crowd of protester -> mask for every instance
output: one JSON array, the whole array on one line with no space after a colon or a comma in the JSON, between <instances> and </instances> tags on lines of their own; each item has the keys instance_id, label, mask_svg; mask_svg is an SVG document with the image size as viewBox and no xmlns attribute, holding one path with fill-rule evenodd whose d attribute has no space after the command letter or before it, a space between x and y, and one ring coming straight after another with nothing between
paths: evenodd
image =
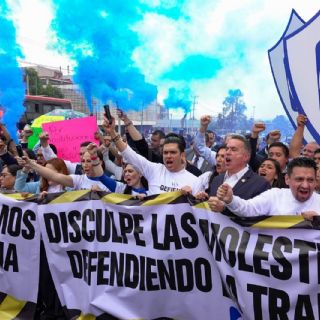
<instances>
[{"instance_id":1,"label":"crowd of protester","mask_svg":"<svg viewBox=\"0 0 320 320\"><path fill-rule=\"evenodd\" d=\"M292 159L302 157L312 159L315 163L314 181L307 186L317 193L320 191L319 185L320 147L315 140L304 144L304 129L308 119L303 115L297 116L297 127L289 146L281 141L281 133L278 129L267 133L264 147L259 149L259 136L265 129L265 125L262 121L254 124L250 135L228 134L224 137L224 141L215 142L215 133L208 129L212 117L206 115L201 117L199 129L188 148L184 136L174 133L165 134L162 130L154 130L149 142L137 129L124 112L118 110L117 115L122 123L125 133L120 135L115 125L116 121L104 119L102 130L97 131L96 137L100 142L100 146L86 140L80 144L79 163L73 163L65 159L57 159L57 148L51 144L49 135L45 132L40 134L38 143L33 150L28 149L28 139L32 134L32 128L27 124L21 134L18 147L8 134L4 125L0 126L0 153L1 165L0 186L2 192L23 192L40 194L70 190L89 189L131 194L138 197L179 190L191 194L201 200L209 200L213 211L229 211L225 204L216 194L221 184L228 184L233 190L233 194L246 200L250 199L271 188L290 188L287 179L288 175L287 168ZM307 187L301 184L302 191Z\"/></svg>"},{"instance_id":2,"label":"crowd of protester","mask_svg":"<svg viewBox=\"0 0 320 320\"><path fill-rule=\"evenodd\" d=\"M230 133L219 143L215 142L215 132L207 130L212 118L207 115L201 117L200 126L189 148L186 148L186 140L182 135L155 130L151 136L150 142L140 133L125 113L119 110L117 114L125 131L123 135L119 134L115 124L117 119L104 119L102 131L97 133L101 145L86 141L80 144L79 163L73 163L65 159L57 158L57 151L54 145L50 144L50 138L47 132L40 133L38 144L33 151L28 149L28 138L33 133L29 125L21 133L20 143L17 147L2 124L0 128L0 154L1 164L0 185L2 193L9 192L33 193L45 198L47 193L84 189L128 194L140 198L150 195L179 190L194 197L200 201L207 200L211 211L246 216L293 214L303 214L306 219L311 219L315 215L320 214L320 147L316 141L304 143L304 129L308 118L302 115L297 116L297 128L289 146L281 141L281 133L278 129L267 133L264 148L258 149L260 135L265 129L265 123L259 122L254 124L250 135L246 136Z\"/></svg>"}]
</instances>

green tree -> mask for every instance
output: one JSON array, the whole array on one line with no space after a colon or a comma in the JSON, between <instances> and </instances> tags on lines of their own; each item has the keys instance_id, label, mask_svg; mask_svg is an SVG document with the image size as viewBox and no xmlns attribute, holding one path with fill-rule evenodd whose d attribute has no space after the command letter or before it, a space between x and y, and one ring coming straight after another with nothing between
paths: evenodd
<instances>
[{"instance_id":1,"label":"green tree","mask_svg":"<svg viewBox=\"0 0 320 320\"><path fill-rule=\"evenodd\" d=\"M64 96L62 92L59 88L55 87L50 84L46 85L43 85L40 79L36 70L32 68L26 68L25 71L25 80L27 84L28 92L31 95L41 95L51 97L60 98L64 98Z\"/></svg>"},{"instance_id":2,"label":"green tree","mask_svg":"<svg viewBox=\"0 0 320 320\"><path fill-rule=\"evenodd\" d=\"M224 99L223 104L223 117L225 120L225 125L230 128L238 130L247 130L247 118L245 112L247 109L246 105L242 98L244 93L239 89L230 89L228 92L228 96Z\"/></svg>"},{"instance_id":3,"label":"green tree","mask_svg":"<svg viewBox=\"0 0 320 320\"><path fill-rule=\"evenodd\" d=\"M214 130L223 135L227 133L233 132L240 131L244 133L252 128L253 119L248 119L245 113L247 107L245 103L242 98L244 93L239 89L230 89L227 96L222 103L222 112L219 113L217 117L213 120L209 126L209 129Z\"/></svg>"},{"instance_id":4,"label":"green tree","mask_svg":"<svg viewBox=\"0 0 320 320\"><path fill-rule=\"evenodd\" d=\"M48 96L49 97L64 98L64 96L60 88L52 86L51 84L46 85L48 86L43 86L42 89L42 95Z\"/></svg>"},{"instance_id":5,"label":"green tree","mask_svg":"<svg viewBox=\"0 0 320 320\"><path fill-rule=\"evenodd\" d=\"M25 80L27 85L28 93L32 95L41 95L42 85L40 79L36 70L32 68L26 68L25 71Z\"/></svg>"}]
</instances>

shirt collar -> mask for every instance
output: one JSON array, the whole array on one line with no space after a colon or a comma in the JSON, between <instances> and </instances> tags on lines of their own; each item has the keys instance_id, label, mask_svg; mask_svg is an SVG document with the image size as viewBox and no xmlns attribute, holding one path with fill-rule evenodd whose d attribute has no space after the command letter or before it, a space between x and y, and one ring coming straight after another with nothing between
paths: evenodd
<instances>
[{"instance_id":1,"label":"shirt collar","mask_svg":"<svg viewBox=\"0 0 320 320\"><path fill-rule=\"evenodd\" d=\"M225 175L225 179L232 177L234 177L239 180L249 169L249 165L247 164L244 168L237 172L237 173L229 175L228 170Z\"/></svg>"}]
</instances>

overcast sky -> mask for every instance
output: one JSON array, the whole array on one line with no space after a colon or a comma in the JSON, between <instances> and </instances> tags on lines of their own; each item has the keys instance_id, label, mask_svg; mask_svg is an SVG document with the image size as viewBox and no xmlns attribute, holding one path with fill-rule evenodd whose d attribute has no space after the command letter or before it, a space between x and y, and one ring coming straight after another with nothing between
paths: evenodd
<instances>
[{"instance_id":1,"label":"overcast sky","mask_svg":"<svg viewBox=\"0 0 320 320\"><path fill-rule=\"evenodd\" d=\"M241 89L248 108L247 115L268 119L284 113L274 85L268 60L267 52L278 40L284 31L293 7L306 22L319 11L319 0L227 0L190 0L184 1L181 10L181 18L171 19L165 16L152 13L145 15L143 20L134 26L144 43L134 51L134 60L150 82L155 83L158 87L160 101L169 86L175 83L162 76L166 71L182 62L186 56L200 54L216 57L223 62L213 74L211 79L202 80L196 79L186 79L188 85L197 97L196 116L207 113L215 115L220 112L222 103L229 89ZM49 28L50 22L54 14L50 1L38 0L8 0L17 29L17 40L22 47L26 61L59 68L66 70L68 65L73 66L67 55L61 55L49 49L48 44L52 36ZM172 3L172 0L164 0L164 2Z\"/></svg>"}]
</instances>

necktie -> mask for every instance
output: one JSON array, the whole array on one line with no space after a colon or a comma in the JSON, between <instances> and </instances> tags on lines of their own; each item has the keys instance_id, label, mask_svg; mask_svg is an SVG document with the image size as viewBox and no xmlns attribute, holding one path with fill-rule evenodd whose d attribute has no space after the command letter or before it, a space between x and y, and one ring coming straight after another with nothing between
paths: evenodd
<instances>
[{"instance_id":1,"label":"necktie","mask_svg":"<svg viewBox=\"0 0 320 320\"><path fill-rule=\"evenodd\" d=\"M196 155L194 161L193 160L193 165L197 167L199 159L199 156Z\"/></svg>"}]
</instances>

